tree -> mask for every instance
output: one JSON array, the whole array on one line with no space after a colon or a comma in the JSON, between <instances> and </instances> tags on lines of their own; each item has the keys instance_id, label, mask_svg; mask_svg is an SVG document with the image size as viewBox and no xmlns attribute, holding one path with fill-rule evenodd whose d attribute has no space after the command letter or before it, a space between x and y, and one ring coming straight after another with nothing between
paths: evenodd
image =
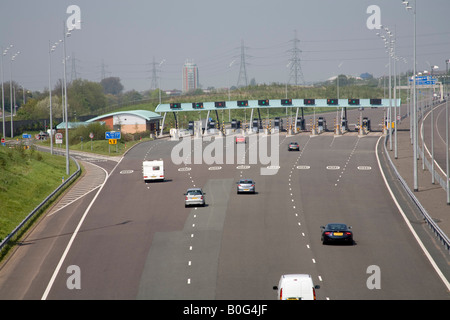
<instances>
[{"instance_id":1,"label":"tree","mask_svg":"<svg viewBox=\"0 0 450 320\"><path fill-rule=\"evenodd\" d=\"M106 98L103 92L103 88L100 83L92 82L82 79L78 79L73 81L70 85L68 89L68 103L70 107L69 115L74 114L81 115L95 113L96 110L104 108L106 105Z\"/></svg>"},{"instance_id":2,"label":"tree","mask_svg":"<svg viewBox=\"0 0 450 320\"><path fill-rule=\"evenodd\" d=\"M101 80L100 84L102 85L104 93L107 94L117 95L121 94L124 88L120 81L120 77L109 77Z\"/></svg>"},{"instance_id":3,"label":"tree","mask_svg":"<svg viewBox=\"0 0 450 320\"><path fill-rule=\"evenodd\" d=\"M136 101L142 100L143 97L142 96L140 93L133 89L133 90L125 92L122 97L122 103L128 103Z\"/></svg>"},{"instance_id":4,"label":"tree","mask_svg":"<svg viewBox=\"0 0 450 320\"><path fill-rule=\"evenodd\" d=\"M12 81L12 85L13 99L12 99L14 102L14 95L15 93L15 98L16 106L20 107L23 103L23 89L21 85L14 81ZM4 92L5 110L6 111L10 112L11 110L10 106L11 106L10 86L10 82L8 81L3 83L4 88ZM0 106L1 104L1 91L0 89ZM1 87L1 82L0 85Z\"/></svg>"}]
</instances>

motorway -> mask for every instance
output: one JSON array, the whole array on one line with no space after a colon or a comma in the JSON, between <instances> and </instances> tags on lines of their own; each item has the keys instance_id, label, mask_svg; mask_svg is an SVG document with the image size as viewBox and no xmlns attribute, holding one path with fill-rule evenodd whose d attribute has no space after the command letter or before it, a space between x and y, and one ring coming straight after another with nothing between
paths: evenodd
<instances>
[{"instance_id":1,"label":"motorway","mask_svg":"<svg viewBox=\"0 0 450 320\"><path fill-rule=\"evenodd\" d=\"M207 163L204 156L199 163L173 163L172 151L180 142L163 139L142 143L134 147L120 160L91 161L98 180L103 171L104 180L83 197L45 216L3 265L0 271L0 299L92 299L275 300L277 292L272 289L283 273L309 273L321 288L316 291L318 300L379 299L450 299L449 292L409 231L386 187L377 160L377 146L384 139L377 132L362 137L353 132L337 137L330 133L314 136L304 133L290 137L283 133L279 137L259 135L258 142L249 139L246 145L235 145L234 140L221 138L192 142L193 149L181 157L210 154L219 141L223 142L223 163ZM323 245L320 240L320 226L331 222L345 223L353 227L355 244L351 246ZM142 160L165 159L166 182L144 183L142 179ZM206 194L206 207L184 208L183 193L191 186L202 187ZM260 154L261 146L266 145L270 151L272 144L279 145L279 157L269 157L273 163L252 163L252 157ZM256 182L256 194L236 194L236 182L241 178L253 178ZM73 266L79 269L80 288L70 288ZM287 152L287 143L297 141L301 148L300 152ZM262 175L260 169L272 165L268 175ZM373 270L378 270L379 278L373 278ZM233 149L234 158L225 157ZM245 162L240 152L245 149Z\"/></svg>"},{"instance_id":2,"label":"motorway","mask_svg":"<svg viewBox=\"0 0 450 320\"><path fill-rule=\"evenodd\" d=\"M434 139L434 158L439 167L434 168L443 176L445 176L446 168L446 121L446 104L444 103L433 107L433 114L431 114L431 110L427 110L427 112L424 117L424 120L422 126L420 126L421 130L420 137L424 136L423 137L424 141L426 145L427 149L426 153L428 158L431 159L432 147L431 130L433 130Z\"/></svg>"}]
</instances>

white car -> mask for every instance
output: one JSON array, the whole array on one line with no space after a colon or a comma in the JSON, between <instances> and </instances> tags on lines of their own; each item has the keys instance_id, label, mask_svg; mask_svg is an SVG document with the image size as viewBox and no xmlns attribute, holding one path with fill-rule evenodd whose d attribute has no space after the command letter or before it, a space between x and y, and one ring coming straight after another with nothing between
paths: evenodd
<instances>
[{"instance_id":1,"label":"white car","mask_svg":"<svg viewBox=\"0 0 450 320\"><path fill-rule=\"evenodd\" d=\"M240 179L238 183L237 181L237 194L244 193L253 193L253 195L256 191L255 190L255 182L251 179Z\"/></svg>"},{"instance_id":2,"label":"white car","mask_svg":"<svg viewBox=\"0 0 450 320\"><path fill-rule=\"evenodd\" d=\"M191 188L187 190L188 191L184 194L185 198L185 207L187 207L191 205L196 205L205 206L205 194L207 194L203 192L201 188Z\"/></svg>"},{"instance_id":3,"label":"white car","mask_svg":"<svg viewBox=\"0 0 450 320\"><path fill-rule=\"evenodd\" d=\"M281 276L278 286L274 286L273 289L278 291L278 295L277 296L279 300L316 300L316 296L315 289L321 288L318 285L314 286L311 276L308 274L287 274Z\"/></svg>"}]
</instances>

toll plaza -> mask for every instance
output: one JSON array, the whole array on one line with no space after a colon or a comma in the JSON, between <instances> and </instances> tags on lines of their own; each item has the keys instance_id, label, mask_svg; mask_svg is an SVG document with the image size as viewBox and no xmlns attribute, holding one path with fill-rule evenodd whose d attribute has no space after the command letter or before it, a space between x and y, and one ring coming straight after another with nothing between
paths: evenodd
<instances>
[{"instance_id":1,"label":"toll plaza","mask_svg":"<svg viewBox=\"0 0 450 320\"><path fill-rule=\"evenodd\" d=\"M351 129L347 119L347 109L358 109L360 112L359 122L353 125L355 130L371 130L371 126L370 119L362 116L364 108L389 108L401 105L401 99L377 99L269 99L204 102L175 103L159 104L154 111L164 116L160 130L160 136L164 129L165 122L167 115L173 114L175 121L175 126L178 130L178 125L177 114L184 112L203 111L207 112L205 128L203 132L214 131L225 134L224 119L219 119L219 111L232 110L249 110L251 116L247 118L250 124L242 126L239 120L233 119L231 122L231 131L242 130L245 132L259 132L263 129L267 130L269 133L274 130L281 131L285 130L289 133L296 133L304 131L311 131L314 134L328 131L333 124L327 123L326 117L322 116L314 116L314 121L309 123L309 130L307 128L304 113L304 108L330 108L330 112L336 110L337 115L334 119L334 132L341 134ZM261 117L261 109L267 110L279 108L290 108L291 112L295 113L295 116L282 118L277 116L272 124L270 120L264 125L265 120ZM188 129L192 132L191 123Z\"/></svg>"}]
</instances>

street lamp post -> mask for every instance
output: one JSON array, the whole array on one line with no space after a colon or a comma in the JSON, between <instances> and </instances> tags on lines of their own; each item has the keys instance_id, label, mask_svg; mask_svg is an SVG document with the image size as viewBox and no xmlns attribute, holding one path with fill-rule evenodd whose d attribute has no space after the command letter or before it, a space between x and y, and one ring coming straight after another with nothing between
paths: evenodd
<instances>
[{"instance_id":1,"label":"street lamp post","mask_svg":"<svg viewBox=\"0 0 450 320\"><path fill-rule=\"evenodd\" d=\"M388 120L389 118L388 125L388 131L390 146L390 151L392 151L392 132L391 128L392 120L392 70L391 66L392 50L392 44L391 40L392 34L387 27L383 27L387 34L387 37L382 37L384 40L388 55L389 77L388 85L389 87L389 105Z\"/></svg>"},{"instance_id":2,"label":"street lamp post","mask_svg":"<svg viewBox=\"0 0 450 320\"><path fill-rule=\"evenodd\" d=\"M49 99L50 119L50 152L53 156L53 127L52 108L52 98L51 79L51 53L54 52L58 44L62 42L62 40L58 41L60 42L56 42L52 47L49 40Z\"/></svg>"},{"instance_id":3,"label":"street lamp post","mask_svg":"<svg viewBox=\"0 0 450 320\"><path fill-rule=\"evenodd\" d=\"M74 26L66 32L66 26L64 22L63 23L63 61L64 67L63 65L64 73L64 108L65 124L66 146L66 172L68 176L70 173L69 150L69 146L68 123L68 111L67 90L67 80L66 61L67 63L66 56L67 58L66 51L66 43L67 37L71 36L71 31L75 29L75 26Z\"/></svg>"},{"instance_id":4,"label":"street lamp post","mask_svg":"<svg viewBox=\"0 0 450 320\"><path fill-rule=\"evenodd\" d=\"M160 74L159 79L159 104L161 104L161 70L159 70ZM163 59L159 64L159 66L160 68L165 61L165 59Z\"/></svg>"},{"instance_id":5,"label":"street lamp post","mask_svg":"<svg viewBox=\"0 0 450 320\"><path fill-rule=\"evenodd\" d=\"M398 143L397 136L397 127L398 123L397 118L397 80L396 74L397 76L397 69L396 60L398 59L395 53L395 44L396 40L395 35L392 44L392 53L391 53L393 60L394 80L394 85L393 89L394 95L394 124L395 122L394 131L394 156L396 160L398 158L398 154L397 141Z\"/></svg>"},{"instance_id":6,"label":"street lamp post","mask_svg":"<svg viewBox=\"0 0 450 320\"><path fill-rule=\"evenodd\" d=\"M433 104L434 92L434 83L432 86L432 90L430 102L431 108L431 135L431 157L432 155L431 164L432 180L432 184L435 184L435 176L434 172L435 167L434 146L434 108ZM430 66L431 68L431 75L433 74L433 70L437 69L439 67L437 66Z\"/></svg>"},{"instance_id":7,"label":"street lamp post","mask_svg":"<svg viewBox=\"0 0 450 320\"><path fill-rule=\"evenodd\" d=\"M418 149L417 151L418 146L417 139L417 109L416 86L416 0L414 0L414 6L412 7L410 6L408 1L402 1L402 4L406 5L406 10L413 10L414 29L413 44L413 131L414 129L413 136L414 134L413 141L413 161L414 191L417 192L418 190L418 170L417 155Z\"/></svg>"},{"instance_id":8,"label":"street lamp post","mask_svg":"<svg viewBox=\"0 0 450 320\"><path fill-rule=\"evenodd\" d=\"M66 39L69 35L70 37L70 32L66 32L65 25L63 22L63 73L64 95L64 107L65 129L66 151L66 173L69 177L70 172L69 149L68 123L68 117L67 94L67 87L66 64Z\"/></svg>"},{"instance_id":9,"label":"street lamp post","mask_svg":"<svg viewBox=\"0 0 450 320\"><path fill-rule=\"evenodd\" d=\"M14 45L9 45L4 51L2 47L2 54L0 59L1 65L1 75L2 99L2 125L3 130L2 135L3 139L6 135L5 130L5 110L4 91L4 73L3 60L3 56L7 54L7 53L13 46Z\"/></svg>"},{"instance_id":10,"label":"street lamp post","mask_svg":"<svg viewBox=\"0 0 450 320\"><path fill-rule=\"evenodd\" d=\"M342 134L341 133L341 124L339 121L339 107L337 107L336 110L337 111L336 116L336 130L335 134L338 135ZM337 73L337 101L339 101L339 70ZM342 61L338 66L338 70L342 66L344 62ZM362 125L360 121L360 129Z\"/></svg>"},{"instance_id":11,"label":"street lamp post","mask_svg":"<svg viewBox=\"0 0 450 320\"><path fill-rule=\"evenodd\" d=\"M450 167L449 160L449 122L448 103L448 97L446 97L446 147L446 181L447 201L447 205L450 205L450 184L449 165ZM444 85L444 89L445 91L445 87Z\"/></svg>"},{"instance_id":12,"label":"street lamp post","mask_svg":"<svg viewBox=\"0 0 450 320\"><path fill-rule=\"evenodd\" d=\"M11 138L15 137L14 136L13 131L13 117L14 113L13 98L12 79L12 70L13 62L15 59L20 53L20 51L19 50L16 54L12 55L11 59L10 70L10 104L11 122Z\"/></svg>"},{"instance_id":13,"label":"street lamp post","mask_svg":"<svg viewBox=\"0 0 450 320\"><path fill-rule=\"evenodd\" d=\"M232 66L236 60L236 59L231 62L230 63L227 68L227 79L228 95L228 101L230 101L230 70ZM231 111L229 108L229 121L231 124Z\"/></svg>"}]
</instances>

